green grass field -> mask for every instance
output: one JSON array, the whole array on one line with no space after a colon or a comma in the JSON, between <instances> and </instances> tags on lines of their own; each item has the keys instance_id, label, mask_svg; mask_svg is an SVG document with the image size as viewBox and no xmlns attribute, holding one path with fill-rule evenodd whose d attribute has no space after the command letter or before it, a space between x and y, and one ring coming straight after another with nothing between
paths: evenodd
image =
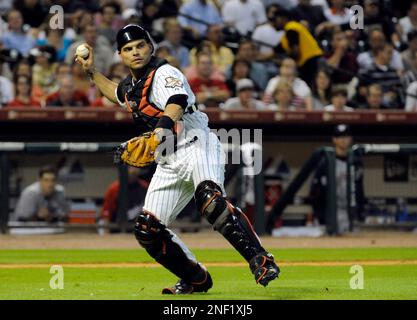
<instances>
[{"instance_id":1,"label":"green grass field","mask_svg":"<svg viewBox=\"0 0 417 320\"><path fill-rule=\"evenodd\" d=\"M346 249L281 249L272 251L281 267L281 277L265 288L256 284L247 266L235 263L244 261L234 250L224 249L193 250L199 260L210 265L209 269L213 277L214 287L206 294L197 294L190 296L164 296L160 294L161 288L176 283L176 278L160 266L155 266L144 250L0 250L0 299L194 299L417 299L417 248L372 248ZM349 283L353 275L349 273L351 265L356 263L362 265L364 272L364 290L351 290ZM62 265L64 269L64 289L50 289L49 282L52 276L49 271L51 265ZM219 263L231 263L225 267Z\"/></svg>"}]
</instances>

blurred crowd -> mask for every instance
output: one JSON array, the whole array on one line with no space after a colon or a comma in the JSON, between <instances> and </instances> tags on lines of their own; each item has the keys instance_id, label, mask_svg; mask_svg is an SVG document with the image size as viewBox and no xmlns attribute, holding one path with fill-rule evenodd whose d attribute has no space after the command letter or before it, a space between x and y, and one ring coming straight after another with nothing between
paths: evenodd
<instances>
[{"instance_id":1,"label":"blurred crowd","mask_svg":"<svg viewBox=\"0 0 417 320\"><path fill-rule=\"evenodd\" d=\"M69 0L52 1L46 0L0 1L0 97L1 107L60 107L64 106L110 108L117 106L102 96L74 60L75 48L84 41L94 48L96 68L117 83L129 73L120 61L115 44L116 32L127 23L137 23L148 29L158 44L156 55L164 59L184 72L202 108L265 110L304 110L353 111L357 109L393 109L417 111L417 1L364 0L360 1L326 0L145 0L91 1ZM56 13L49 10L52 5L62 5L64 13L64 29L52 29L50 22ZM351 7L359 3L363 9L363 21L358 21ZM352 22L357 23L358 28L352 28Z\"/></svg>"}]
</instances>

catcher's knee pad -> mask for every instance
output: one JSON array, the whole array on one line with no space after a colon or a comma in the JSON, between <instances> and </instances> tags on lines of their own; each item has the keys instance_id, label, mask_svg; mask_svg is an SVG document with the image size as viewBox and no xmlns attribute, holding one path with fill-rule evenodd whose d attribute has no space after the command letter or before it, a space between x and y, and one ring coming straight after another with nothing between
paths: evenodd
<instances>
[{"instance_id":1,"label":"catcher's knee pad","mask_svg":"<svg viewBox=\"0 0 417 320\"><path fill-rule=\"evenodd\" d=\"M212 181L207 180L200 183L197 187L195 193L195 199L197 208L202 215L212 224L215 230L219 230L219 229L228 215L229 215L228 204L222 194L221 188L217 184Z\"/></svg>"},{"instance_id":2,"label":"catcher's knee pad","mask_svg":"<svg viewBox=\"0 0 417 320\"><path fill-rule=\"evenodd\" d=\"M256 255L264 251L259 239L245 214L238 208L234 206L223 197L219 186L211 181L203 181L197 186L195 194L196 204L199 211L212 224L214 229L218 231L232 244L248 262Z\"/></svg>"},{"instance_id":3,"label":"catcher's knee pad","mask_svg":"<svg viewBox=\"0 0 417 320\"><path fill-rule=\"evenodd\" d=\"M157 218L152 215L142 211L139 214L136 219L134 227L134 233L137 240L141 246L148 250L154 251L159 250L162 245L162 234L164 227Z\"/></svg>"},{"instance_id":4,"label":"catcher's knee pad","mask_svg":"<svg viewBox=\"0 0 417 320\"><path fill-rule=\"evenodd\" d=\"M199 282L202 277L205 277L206 271L195 259L188 251L184 244L178 239L175 234L164 225L154 216L146 212L142 211L136 218L134 229L135 236L141 246L145 248L149 255L162 265L180 278L189 283Z\"/></svg>"}]
</instances>

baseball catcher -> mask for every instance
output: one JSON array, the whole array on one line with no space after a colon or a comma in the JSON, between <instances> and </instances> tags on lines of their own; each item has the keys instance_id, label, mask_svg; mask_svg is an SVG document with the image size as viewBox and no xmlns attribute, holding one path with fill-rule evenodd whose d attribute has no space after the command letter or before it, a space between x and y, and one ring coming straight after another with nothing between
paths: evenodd
<instances>
[{"instance_id":1,"label":"baseball catcher","mask_svg":"<svg viewBox=\"0 0 417 320\"><path fill-rule=\"evenodd\" d=\"M184 75L177 69L166 62L155 57L156 45L149 33L140 26L131 24L124 27L117 33L117 47L121 60L130 69L130 74L118 84L111 81L94 69L94 53L92 48L84 43L90 53L85 57L76 54L76 60L104 95L131 113L134 120L146 124L149 131L122 144L115 152L115 162L139 167L148 165L156 160L158 164L147 193L142 211L138 213L135 223L134 232L137 240L155 260L179 278L175 285L161 290L165 294L190 294L194 292L207 292L212 286L212 278L207 270L194 256L180 239L168 227L190 200L194 197L199 212L212 224L213 228L224 236L248 263L257 283L265 286L279 275L279 270L272 255L265 250L244 213L227 200L224 188L224 152L216 135L209 130L207 114L198 110L195 104L195 97Z\"/></svg>"}]
</instances>

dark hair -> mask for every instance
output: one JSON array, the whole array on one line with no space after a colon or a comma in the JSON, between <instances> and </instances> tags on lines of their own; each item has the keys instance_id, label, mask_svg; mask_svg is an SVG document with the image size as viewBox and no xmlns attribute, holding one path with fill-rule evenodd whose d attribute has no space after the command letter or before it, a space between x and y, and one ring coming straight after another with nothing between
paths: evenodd
<instances>
[{"instance_id":1,"label":"dark hair","mask_svg":"<svg viewBox=\"0 0 417 320\"><path fill-rule=\"evenodd\" d=\"M117 2L111 1L102 5L100 9L100 13L103 14L106 7L110 7L114 9L115 10L115 14L120 14L121 10L120 6Z\"/></svg>"},{"instance_id":2,"label":"dark hair","mask_svg":"<svg viewBox=\"0 0 417 320\"><path fill-rule=\"evenodd\" d=\"M248 69L248 77L251 70L251 64L247 60L239 58L236 58L233 63L231 69L231 78L233 78L235 74L235 68L238 63L242 63L246 65Z\"/></svg>"},{"instance_id":3,"label":"dark hair","mask_svg":"<svg viewBox=\"0 0 417 320\"><path fill-rule=\"evenodd\" d=\"M329 79L329 85L327 89L325 91L325 97L329 102L330 100L332 91L331 74L331 73L328 68L322 68L318 70L315 75L315 79L312 86L312 90L313 96L318 97L318 88L316 82L317 76L318 78L319 73L324 73Z\"/></svg>"},{"instance_id":4,"label":"dark hair","mask_svg":"<svg viewBox=\"0 0 417 320\"><path fill-rule=\"evenodd\" d=\"M410 42L415 39L417 38L417 30L413 30L411 31L407 34L407 38L409 42Z\"/></svg>"},{"instance_id":5,"label":"dark hair","mask_svg":"<svg viewBox=\"0 0 417 320\"><path fill-rule=\"evenodd\" d=\"M17 91L18 85L17 87L19 78L24 78L26 79L29 86L29 95L31 94L32 86L32 79L30 75L19 75L15 74L13 77L15 93L16 97L18 95Z\"/></svg>"},{"instance_id":6,"label":"dark hair","mask_svg":"<svg viewBox=\"0 0 417 320\"><path fill-rule=\"evenodd\" d=\"M42 178L44 174L49 173L53 174L56 178L57 176L57 171L55 167L51 165L48 165L44 166L39 169L38 176L40 178Z\"/></svg>"},{"instance_id":7,"label":"dark hair","mask_svg":"<svg viewBox=\"0 0 417 320\"><path fill-rule=\"evenodd\" d=\"M334 86L336 87L332 88L331 93L331 97L333 97L341 95L347 98L348 96L348 94L346 88L338 86Z\"/></svg>"},{"instance_id":8,"label":"dark hair","mask_svg":"<svg viewBox=\"0 0 417 320\"><path fill-rule=\"evenodd\" d=\"M283 17L289 20L293 20L293 13L290 11L286 9L282 8L278 10L275 14L275 18L282 17Z\"/></svg>"}]
</instances>

